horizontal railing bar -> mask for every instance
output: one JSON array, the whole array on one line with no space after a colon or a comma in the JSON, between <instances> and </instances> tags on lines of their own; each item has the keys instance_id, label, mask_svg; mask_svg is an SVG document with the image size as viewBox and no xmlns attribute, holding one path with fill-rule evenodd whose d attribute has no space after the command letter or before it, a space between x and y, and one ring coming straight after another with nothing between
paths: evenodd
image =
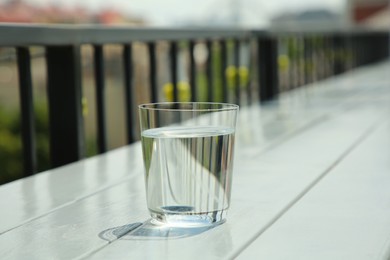
<instances>
[{"instance_id":1,"label":"horizontal railing bar","mask_svg":"<svg viewBox=\"0 0 390 260\"><path fill-rule=\"evenodd\" d=\"M168 41L177 40L208 39L229 38L242 38L249 37L249 31L245 30L217 29L175 29L153 28L132 28L121 26L87 26L79 25L75 26L69 25L13 25L0 25L0 46L46 45L75 45L92 43L95 44L107 44L112 43L125 44L134 41L155 41L166 40Z\"/></svg>"},{"instance_id":2,"label":"horizontal railing bar","mask_svg":"<svg viewBox=\"0 0 390 260\"><path fill-rule=\"evenodd\" d=\"M271 36L290 35L288 34L294 35L298 34L307 35L315 35L319 34L323 36L332 35L341 35L345 36L350 35L373 35L378 34L389 33L388 30L377 28L370 28L355 26L345 26L335 27L323 26L325 27L317 26L303 26L283 26L283 28L272 28L265 30L250 29L249 32L250 35L259 36Z\"/></svg>"},{"instance_id":3,"label":"horizontal railing bar","mask_svg":"<svg viewBox=\"0 0 390 260\"><path fill-rule=\"evenodd\" d=\"M264 36L268 35L275 36L279 35L300 33L305 34L344 34L342 35L389 33L385 30L379 30L356 27L324 28L311 28L293 27L280 30L271 29L266 31L262 29L258 30L234 28L172 28L174 29L145 27L136 28L121 26L81 25L43 25L11 24L2 24L0 27L0 46L63 45L98 44L126 44L130 42L137 41L144 42L165 40L170 41L202 39L241 38L246 38Z\"/></svg>"}]
</instances>

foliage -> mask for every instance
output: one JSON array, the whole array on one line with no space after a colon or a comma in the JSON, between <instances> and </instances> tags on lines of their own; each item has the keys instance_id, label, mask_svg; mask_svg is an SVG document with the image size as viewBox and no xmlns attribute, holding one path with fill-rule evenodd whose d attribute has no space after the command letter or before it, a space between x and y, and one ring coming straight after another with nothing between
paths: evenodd
<instances>
[{"instance_id":1,"label":"foliage","mask_svg":"<svg viewBox=\"0 0 390 260\"><path fill-rule=\"evenodd\" d=\"M0 185L23 177L23 162L21 136L21 119L20 112L15 109L7 109L3 107L0 107ZM37 171L42 171L49 168L49 163L48 126L47 107L42 103L37 103L34 108L35 112L35 127L37 155L38 166Z\"/></svg>"},{"instance_id":2,"label":"foliage","mask_svg":"<svg viewBox=\"0 0 390 260\"><path fill-rule=\"evenodd\" d=\"M22 177L22 164L20 163L22 160L20 134L18 118L20 116L14 111L8 111L0 106L0 184Z\"/></svg>"}]
</instances>

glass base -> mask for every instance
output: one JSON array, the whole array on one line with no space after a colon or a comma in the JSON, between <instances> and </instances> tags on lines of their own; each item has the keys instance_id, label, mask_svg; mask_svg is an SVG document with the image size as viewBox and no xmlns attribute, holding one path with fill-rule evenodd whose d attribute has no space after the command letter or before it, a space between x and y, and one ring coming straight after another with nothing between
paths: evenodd
<instances>
[{"instance_id":1,"label":"glass base","mask_svg":"<svg viewBox=\"0 0 390 260\"><path fill-rule=\"evenodd\" d=\"M192 207L184 206L169 206L167 207L163 207L161 211L149 210L152 218L156 224L164 224L177 227L197 227L214 225L221 224L226 220L227 210L223 210L208 212L197 213L192 211Z\"/></svg>"}]
</instances>

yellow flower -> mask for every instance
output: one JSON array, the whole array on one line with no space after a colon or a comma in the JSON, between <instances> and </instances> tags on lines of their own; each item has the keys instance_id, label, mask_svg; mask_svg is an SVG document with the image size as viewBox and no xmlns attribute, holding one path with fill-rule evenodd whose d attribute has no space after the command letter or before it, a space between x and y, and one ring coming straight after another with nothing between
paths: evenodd
<instances>
[{"instance_id":1,"label":"yellow flower","mask_svg":"<svg viewBox=\"0 0 390 260\"><path fill-rule=\"evenodd\" d=\"M239 68L239 72L240 84L242 87L246 87L249 79L249 70L246 66L242 66Z\"/></svg>"},{"instance_id":2,"label":"yellow flower","mask_svg":"<svg viewBox=\"0 0 390 260\"><path fill-rule=\"evenodd\" d=\"M238 69L234 66L228 66L226 69L225 74L227 78L228 86L229 88L233 88L237 87L235 85L237 73L238 73L239 78L239 82L238 84L243 87L244 87L247 85L249 78L249 71L248 67L244 66L240 66Z\"/></svg>"},{"instance_id":3,"label":"yellow flower","mask_svg":"<svg viewBox=\"0 0 390 260\"><path fill-rule=\"evenodd\" d=\"M289 57L286 55L279 55L278 60L279 69L282 71L284 71L288 70L289 66Z\"/></svg>"},{"instance_id":4,"label":"yellow flower","mask_svg":"<svg viewBox=\"0 0 390 260\"><path fill-rule=\"evenodd\" d=\"M88 108L88 101L86 97L82 97L81 101L82 107L82 113L84 117L88 116L89 111Z\"/></svg>"},{"instance_id":5,"label":"yellow flower","mask_svg":"<svg viewBox=\"0 0 390 260\"><path fill-rule=\"evenodd\" d=\"M191 100L191 95L190 86L188 82L184 81L180 81L177 85L178 95L178 101L185 102L187 102ZM163 91L166 101L171 102L173 101L173 84L170 82L169 82L163 85Z\"/></svg>"}]
</instances>

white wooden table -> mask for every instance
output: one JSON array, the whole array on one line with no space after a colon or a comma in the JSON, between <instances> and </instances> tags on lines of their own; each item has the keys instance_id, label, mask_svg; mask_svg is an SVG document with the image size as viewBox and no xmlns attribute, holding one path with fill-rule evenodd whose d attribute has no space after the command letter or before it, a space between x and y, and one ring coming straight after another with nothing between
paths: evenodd
<instances>
[{"instance_id":1,"label":"white wooden table","mask_svg":"<svg viewBox=\"0 0 390 260\"><path fill-rule=\"evenodd\" d=\"M279 100L263 106L256 105L241 108L238 126L234 176L231 206L226 223L208 230L198 230L196 234L187 230L152 229L148 223L149 216L146 208L141 151L139 143L5 185L0 187L0 259L240 259L390 259L390 61L352 71L280 96Z\"/></svg>"}]
</instances>

